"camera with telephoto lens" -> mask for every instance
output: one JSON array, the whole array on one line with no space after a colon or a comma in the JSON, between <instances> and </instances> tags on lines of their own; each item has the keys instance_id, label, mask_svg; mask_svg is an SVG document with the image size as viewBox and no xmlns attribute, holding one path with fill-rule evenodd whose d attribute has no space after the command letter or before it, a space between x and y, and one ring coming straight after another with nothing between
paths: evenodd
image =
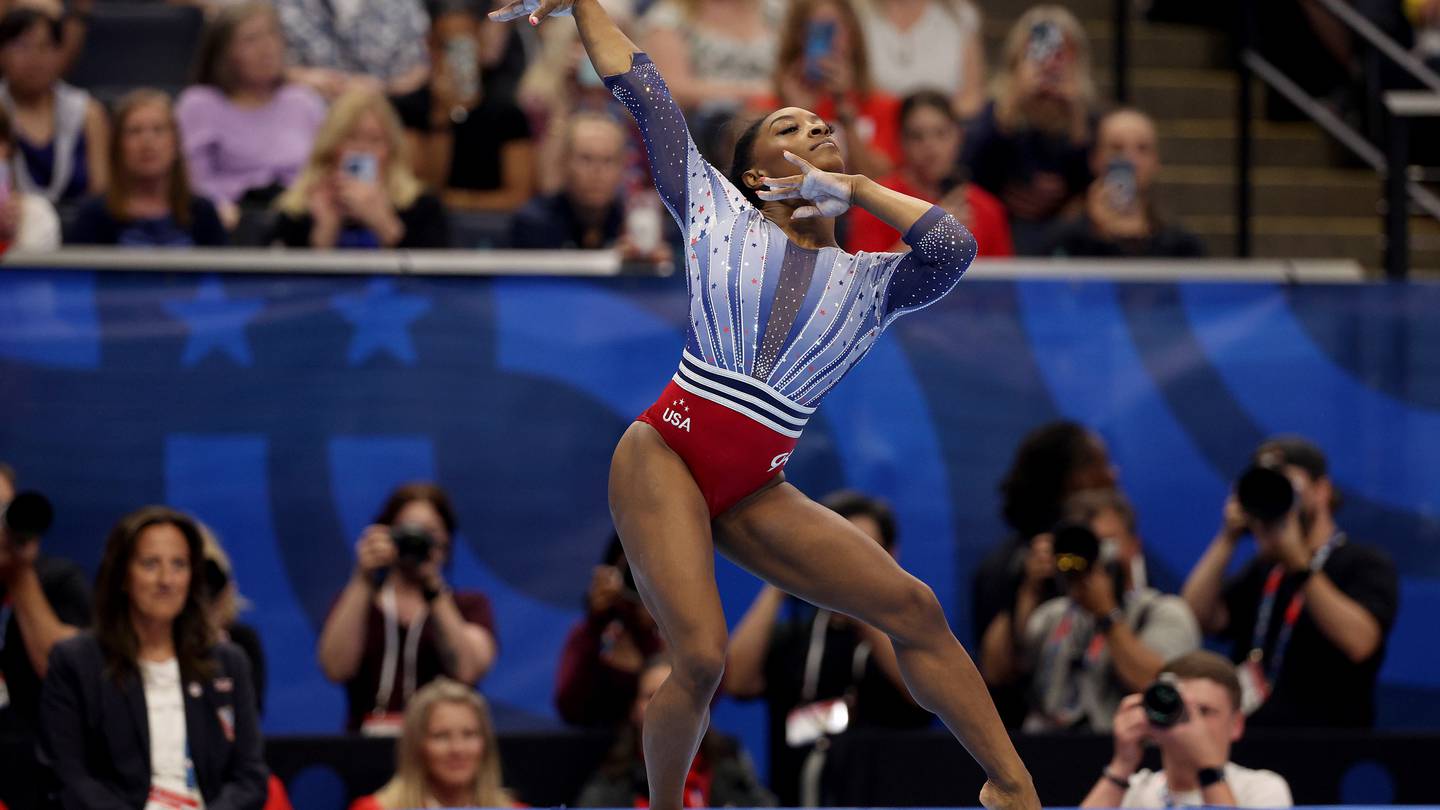
<instances>
[{"instance_id":1,"label":"camera with telephoto lens","mask_svg":"<svg viewBox=\"0 0 1440 810\"><path fill-rule=\"evenodd\" d=\"M1186 706L1178 687L1178 681L1173 674L1165 673L1145 690L1142 696L1142 706L1146 716L1151 725L1158 728L1170 728L1186 720L1187 714Z\"/></svg>"},{"instance_id":2,"label":"camera with telephoto lens","mask_svg":"<svg viewBox=\"0 0 1440 810\"><path fill-rule=\"evenodd\" d=\"M396 549L396 563L400 568L417 569L430 559L431 553L436 544L435 538L424 527L413 524L400 524L390 528L390 535Z\"/></svg>"},{"instance_id":3,"label":"camera with telephoto lens","mask_svg":"<svg viewBox=\"0 0 1440 810\"><path fill-rule=\"evenodd\" d=\"M51 503L44 495L34 491L25 491L15 495L11 501L4 509L0 526L7 541L18 545L38 540L49 528L53 521L54 513Z\"/></svg>"},{"instance_id":4,"label":"camera with telephoto lens","mask_svg":"<svg viewBox=\"0 0 1440 810\"><path fill-rule=\"evenodd\" d=\"M1291 511L1295 501L1295 491L1289 479L1280 469L1270 466L1252 465L1241 474L1235 486L1236 497L1245 513L1257 521L1267 524L1274 523Z\"/></svg>"},{"instance_id":5,"label":"camera with telephoto lens","mask_svg":"<svg viewBox=\"0 0 1440 810\"><path fill-rule=\"evenodd\" d=\"M1081 523L1065 522L1056 526L1053 532L1053 551L1057 574L1063 579L1078 579L1089 573L1097 564L1102 565L1110 561L1102 559L1102 545L1099 539L1089 527Z\"/></svg>"}]
</instances>

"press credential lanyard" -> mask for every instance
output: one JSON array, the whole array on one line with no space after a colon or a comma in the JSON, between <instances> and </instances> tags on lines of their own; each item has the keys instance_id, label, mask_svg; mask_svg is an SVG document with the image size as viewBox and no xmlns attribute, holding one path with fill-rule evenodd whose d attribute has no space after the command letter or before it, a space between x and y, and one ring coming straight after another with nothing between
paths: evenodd
<instances>
[{"instance_id":1,"label":"press credential lanyard","mask_svg":"<svg viewBox=\"0 0 1440 810\"><path fill-rule=\"evenodd\" d=\"M1264 643L1277 598L1279 588L1287 572L1283 564L1277 564L1271 570L1264 585L1263 596L1252 637L1253 646L1249 658L1258 664L1265 660ZM1301 587L1291 598L1284 613L1283 622L1277 637L1274 651L1264 668L1267 682L1274 683L1278 677L1281 665L1295 626L1303 610L1305 599L1304 591ZM1328 542L1318 550L1311 563L1310 571L1320 571L1331 554L1346 541L1345 533L1337 532Z\"/></svg>"},{"instance_id":2,"label":"press credential lanyard","mask_svg":"<svg viewBox=\"0 0 1440 810\"><path fill-rule=\"evenodd\" d=\"M387 583L381 595L382 612L385 622L386 643L379 684L376 696L376 712L388 712L400 663L401 647L399 639L399 626L394 583ZM409 624L403 652L404 662L404 675L403 694L407 702L417 689L417 671L418 649L424 624L428 615L428 609L422 607Z\"/></svg>"}]
</instances>

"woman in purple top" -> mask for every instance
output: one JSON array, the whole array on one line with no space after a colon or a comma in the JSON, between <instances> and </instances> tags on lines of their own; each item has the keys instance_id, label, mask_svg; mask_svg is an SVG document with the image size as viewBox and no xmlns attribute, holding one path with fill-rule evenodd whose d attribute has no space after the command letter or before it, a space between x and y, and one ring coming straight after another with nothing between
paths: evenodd
<instances>
[{"instance_id":1,"label":"woman in purple top","mask_svg":"<svg viewBox=\"0 0 1440 810\"><path fill-rule=\"evenodd\" d=\"M627 429L614 454L610 474L610 508L642 599L658 624L674 666L646 710L643 747L652 809L679 810L687 774L708 724L710 704L726 664L727 628L714 576L714 549L787 592L873 625L889 638L873 652L880 666L901 676L918 704L938 714L983 767L988 778L979 800L990 808L1036 810L1040 803L972 661L951 632L935 594L846 519L805 497L781 473L804 426L825 394L860 360L893 319L931 304L953 288L975 255L974 239L953 217L926 202L890 190L861 175L849 175L832 128L811 111L789 106L761 118L740 136L728 177L703 160L657 67L612 23L598 0L517 0L491 15L498 21L529 14L532 26L553 13L574 13L582 42L596 70L640 124L658 193L687 236L684 269L690 294L689 323L679 369L656 404ZM855 204L905 234L912 252L846 254L835 243L835 218Z\"/></svg>"},{"instance_id":2,"label":"woman in purple top","mask_svg":"<svg viewBox=\"0 0 1440 810\"><path fill-rule=\"evenodd\" d=\"M285 46L277 15L269 2L248 2L223 8L209 24L197 57L196 85L182 92L177 104L183 147L194 190L214 201L227 227L233 229L239 217L239 204L247 199L264 206L295 180L309 156L316 133L327 112L320 95L302 85L285 82Z\"/></svg>"}]
</instances>

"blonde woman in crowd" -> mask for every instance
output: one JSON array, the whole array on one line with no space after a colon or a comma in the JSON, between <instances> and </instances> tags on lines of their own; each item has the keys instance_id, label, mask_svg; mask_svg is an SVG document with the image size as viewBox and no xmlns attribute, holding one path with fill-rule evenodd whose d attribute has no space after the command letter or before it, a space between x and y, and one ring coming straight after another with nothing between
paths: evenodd
<instances>
[{"instance_id":1,"label":"blonde woman in crowd","mask_svg":"<svg viewBox=\"0 0 1440 810\"><path fill-rule=\"evenodd\" d=\"M985 54L981 36L982 17L970 0L860 0L861 18L869 48L869 68L878 87L898 98L923 90L938 90L952 99L956 114L965 120L977 114L985 101Z\"/></svg>"},{"instance_id":2,"label":"blonde woman in crowd","mask_svg":"<svg viewBox=\"0 0 1440 810\"><path fill-rule=\"evenodd\" d=\"M403 731L397 743L397 766L395 776L376 793L353 802L349 810L408 810L412 808L501 808L522 806L502 787L500 754L493 721L486 701L475 690L444 677L426 685L415 694L405 712Z\"/></svg>"},{"instance_id":3,"label":"blonde woman in crowd","mask_svg":"<svg viewBox=\"0 0 1440 810\"><path fill-rule=\"evenodd\" d=\"M443 248L449 243L445 215L439 199L425 190L407 161L405 136L398 117L385 95L360 87L341 96L332 107L317 135L309 161L294 184L276 201L280 215L271 241L289 247L340 248Z\"/></svg>"},{"instance_id":4,"label":"blonde woman in crowd","mask_svg":"<svg viewBox=\"0 0 1440 810\"><path fill-rule=\"evenodd\" d=\"M1029 10L1014 25L1007 37L994 99L971 125L962 160L969 168L972 180L1001 199L1010 215L1016 252L1030 256L1048 247L1050 228L1066 207L1081 198L1092 180L1089 159L1096 114L1089 41L1077 18L1059 5L1040 5Z\"/></svg>"}]
</instances>

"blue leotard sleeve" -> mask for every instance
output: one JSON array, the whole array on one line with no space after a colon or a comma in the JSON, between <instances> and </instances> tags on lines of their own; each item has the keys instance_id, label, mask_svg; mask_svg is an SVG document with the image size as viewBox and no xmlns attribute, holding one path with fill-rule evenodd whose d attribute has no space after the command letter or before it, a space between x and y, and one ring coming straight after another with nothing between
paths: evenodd
<instances>
[{"instance_id":1,"label":"blue leotard sleeve","mask_svg":"<svg viewBox=\"0 0 1440 810\"><path fill-rule=\"evenodd\" d=\"M634 53L629 71L604 78L605 84L636 120L646 146L653 179L662 201L686 234L712 231L714 223L747 209L754 210L721 173L703 159L688 129L681 110L654 64L645 53Z\"/></svg>"},{"instance_id":2,"label":"blue leotard sleeve","mask_svg":"<svg viewBox=\"0 0 1440 810\"><path fill-rule=\"evenodd\" d=\"M883 300L881 328L885 327L898 316L921 309L940 299L957 284L976 256L977 246L974 237L956 218L938 206L933 206L904 234L904 240L913 249L895 263L887 279L882 281L885 292Z\"/></svg>"}]
</instances>

